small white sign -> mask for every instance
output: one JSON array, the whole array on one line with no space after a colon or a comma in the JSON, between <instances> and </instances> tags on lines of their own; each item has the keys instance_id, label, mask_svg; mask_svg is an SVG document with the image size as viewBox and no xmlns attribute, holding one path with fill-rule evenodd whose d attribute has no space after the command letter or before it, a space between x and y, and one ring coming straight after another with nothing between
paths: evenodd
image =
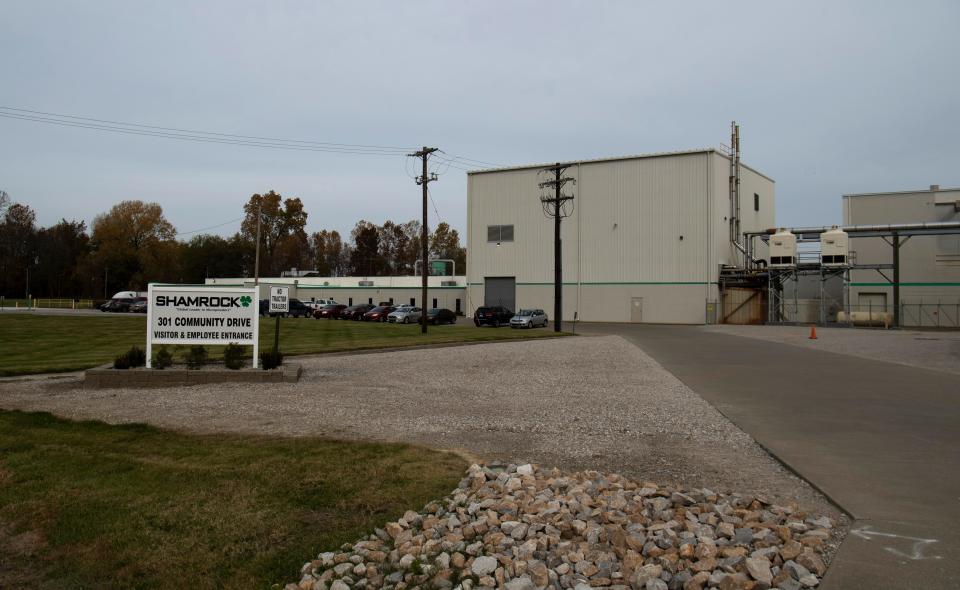
<instances>
[{"instance_id":1,"label":"small white sign","mask_svg":"<svg viewBox=\"0 0 960 590\"><path fill-rule=\"evenodd\" d=\"M289 287L271 287L270 291L269 306L269 313L289 313Z\"/></svg>"},{"instance_id":2,"label":"small white sign","mask_svg":"<svg viewBox=\"0 0 960 590\"><path fill-rule=\"evenodd\" d=\"M252 288L233 288L185 286L170 285L164 286L150 284L148 290L147 333L147 368L151 368L152 348L154 344L193 345L219 345L236 344L253 346L254 357L253 366L257 367L258 339L259 329L256 290Z\"/></svg>"}]
</instances>

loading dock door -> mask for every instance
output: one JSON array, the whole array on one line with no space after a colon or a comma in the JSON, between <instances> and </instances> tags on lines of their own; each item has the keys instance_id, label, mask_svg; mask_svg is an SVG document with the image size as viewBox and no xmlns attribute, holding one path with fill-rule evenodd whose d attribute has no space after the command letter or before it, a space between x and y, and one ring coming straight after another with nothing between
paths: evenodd
<instances>
[{"instance_id":1,"label":"loading dock door","mask_svg":"<svg viewBox=\"0 0 960 590\"><path fill-rule=\"evenodd\" d=\"M887 311L887 293L876 293L862 292L858 294L858 301L859 311L864 311L883 312Z\"/></svg>"},{"instance_id":2,"label":"loading dock door","mask_svg":"<svg viewBox=\"0 0 960 590\"><path fill-rule=\"evenodd\" d=\"M631 299L631 323L642 323L643 298L635 297Z\"/></svg>"},{"instance_id":3,"label":"loading dock door","mask_svg":"<svg viewBox=\"0 0 960 590\"><path fill-rule=\"evenodd\" d=\"M516 292L516 284L515 277L485 277L484 282L485 286L484 305L489 306L503 306L511 310L515 310Z\"/></svg>"}]
</instances>

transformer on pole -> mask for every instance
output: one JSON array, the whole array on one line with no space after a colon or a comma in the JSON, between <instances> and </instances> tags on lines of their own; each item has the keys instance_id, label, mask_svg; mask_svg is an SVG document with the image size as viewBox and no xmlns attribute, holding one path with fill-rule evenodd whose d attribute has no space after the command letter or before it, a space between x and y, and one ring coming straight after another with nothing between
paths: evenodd
<instances>
[{"instance_id":1,"label":"transformer on pole","mask_svg":"<svg viewBox=\"0 0 960 590\"><path fill-rule=\"evenodd\" d=\"M562 320L562 253L561 224L562 218L570 216L572 212L572 207L569 211L565 206L568 202L572 202L575 197L561 193L564 185L569 182L576 184L576 179L563 176L564 171L570 166L558 163L542 171L553 175L552 179L539 183L541 189L553 188L553 194L541 194L540 199L545 215L554 219L554 254L555 270L554 285L555 289L554 314L554 331L560 333Z\"/></svg>"}]
</instances>

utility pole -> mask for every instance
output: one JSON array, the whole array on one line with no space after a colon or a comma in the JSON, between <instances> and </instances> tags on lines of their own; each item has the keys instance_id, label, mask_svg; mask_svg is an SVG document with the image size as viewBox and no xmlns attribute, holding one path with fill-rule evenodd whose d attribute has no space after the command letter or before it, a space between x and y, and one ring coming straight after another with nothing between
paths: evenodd
<instances>
[{"instance_id":1,"label":"utility pole","mask_svg":"<svg viewBox=\"0 0 960 590\"><path fill-rule=\"evenodd\" d=\"M262 195L258 201L257 214L256 246L255 249L255 279L254 283L257 290L257 298L259 301L259 291L258 287L259 271L260 239L261 241L261 223L262 217L261 213L262 207Z\"/></svg>"},{"instance_id":2,"label":"utility pole","mask_svg":"<svg viewBox=\"0 0 960 590\"><path fill-rule=\"evenodd\" d=\"M421 270L422 280L421 313L421 334L427 334L427 322L428 274L427 270L428 258L428 183L439 179L435 173L428 173L428 160L431 153L438 151L438 148L430 148L423 146L422 150L409 154L407 156L422 158L422 175L416 178L416 183L422 186L422 215L421 250L422 266Z\"/></svg>"},{"instance_id":3,"label":"utility pole","mask_svg":"<svg viewBox=\"0 0 960 590\"><path fill-rule=\"evenodd\" d=\"M561 222L563 217L567 217L572 213L566 211L564 207L565 203L574 199L574 197L562 193L563 186L568 182L576 183L576 179L562 175L569 166L558 163L542 171L553 174L553 179L538 184L541 189L553 188L553 195L541 194L540 199L545 215L554 219L554 258L555 270L554 285L555 289L554 316L554 332L560 332L562 320L562 255Z\"/></svg>"}]
</instances>

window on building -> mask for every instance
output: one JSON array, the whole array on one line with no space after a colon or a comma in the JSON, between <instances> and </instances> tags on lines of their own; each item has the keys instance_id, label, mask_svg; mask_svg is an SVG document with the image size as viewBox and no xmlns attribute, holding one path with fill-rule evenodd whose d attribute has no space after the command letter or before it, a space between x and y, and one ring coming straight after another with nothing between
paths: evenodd
<instances>
[{"instance_id":1,"label":"window on building","mask_svg":"<svg viewBox=\"0 0 960 590\"><path fill-rule=\"evenodd\" d=\"M455 301L455 312L459 314L461 311L461 299L457 298Z\"/></svg>"},{"instance_id":2,"label":"window on building","mask_svg":"<svg viewBox=\"0 0 960 590\"><path fill-rule=\"evenodd\" d=\"M514 242L514 225L489 225L487 231L488 243Z\"/></svg>"},{"instance_id":3,"label":"window on building","mask_svg":"<svg viewBox=\"0 0 960 590\"><path fill-rule=\"evenodd\" d=\"M760 209L760 199L759 195L760 194L754 193L754 211L759 211Z\"/></svg>"},{"instance_id":4,"label":"window on building","mask_svg":"<svg viewBox=\"0 0 960 590\"><path fill-rule=\"evenodd\" d=\"M372 305L373 303L373 298L368 298L368 304Z\"/></svg>"},{"instance_id":5,"label":"window on building","mask_svg":"<svg viewBox=\"0 0 960 590\"><path fill-rule=\"evenodd\" d=\"M411 306L415 306L416 305L414 296L413 298L412 296L410 299L410 304Z\"/></svg>"},{"instance_id":6,"label":"window on building","mask_svg":"<svg viewBox=\"0 0 960 590\"><path fill-rule=\"evenodd\" d=\"M391 306L394 304L394 300L392 296L390 299L389 297L389 302Z\"/></svg>"},{"instance_id":7,"label":"window on building","mask_svg":"<svg viewBox=\"0 0 960 590\"><path fill-rule=\"evenodd\" d=\"M353 306L353 299L351 296L348 300L348 306Z\"/></svg>"},{"instance_id":8,"label":"window on building","mask_svg":"<svg viewBox=\"0 0 960 590\"><path fill-rule=\"evenodd\" d=\"M952 234L954 235L942 235L936 236L936 240L935 263L939 266L960 267L960 235Z\"/></svg>"},{"instance_id":9,"label":"window on building","mask_svg":"<svg viewBox=\"0 0 960 590\"><path fill-rule=\"evenodd\" d=\"M438 302L437 298L433 298L432 301L432 306L433 308L437 308L438 306Z\"/></svg>"}]
</instances>

